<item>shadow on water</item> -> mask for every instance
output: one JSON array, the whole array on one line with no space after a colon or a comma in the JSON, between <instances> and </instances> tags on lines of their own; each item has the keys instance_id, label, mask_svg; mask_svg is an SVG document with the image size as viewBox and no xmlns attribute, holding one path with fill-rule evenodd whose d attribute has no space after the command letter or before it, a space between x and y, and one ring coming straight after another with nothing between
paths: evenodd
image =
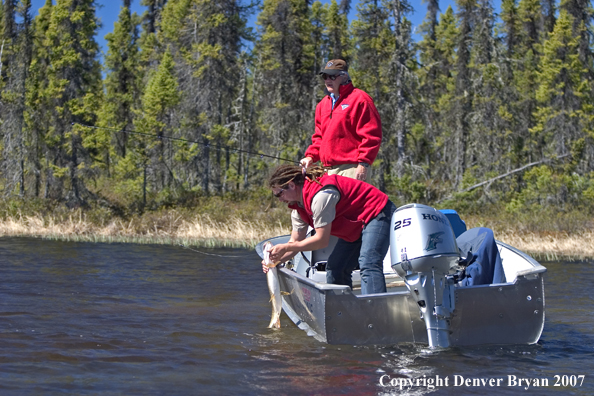
<instances>
[{"instance_id":1,"label":"shadow on water","mask_svg":"<svg viewBox=\"0 0 594 396\"><path fill-rule=\"evenodd\" d=\"M589 377L594 368L593 304L590 289L594 266L590 263L545 262L546 322L541 340L535 345L493 346L431 350L424 346L408 344L385 346L339 346L322 344L299 330L283 313L281 330L267 329L271 310L265 277L260 270L259 258L254 252L237 249L207 250L217 256L203 255L174 246L68 243L30 239L0 238L0 394L5 395L94 395L98 394L167 395L225 394L230 395L334 395L445 394L468 395L529 393L534 394L589 395L594 393L594 380ZM517 384L521 379L548 380L548 386L535 386L534 382ZM582 384L571 384L572 376L586 375ZM501 380L499 385L480 384L480 380ZM555 387L555 375L566 385Z\"/></svg>"}]
</instances>

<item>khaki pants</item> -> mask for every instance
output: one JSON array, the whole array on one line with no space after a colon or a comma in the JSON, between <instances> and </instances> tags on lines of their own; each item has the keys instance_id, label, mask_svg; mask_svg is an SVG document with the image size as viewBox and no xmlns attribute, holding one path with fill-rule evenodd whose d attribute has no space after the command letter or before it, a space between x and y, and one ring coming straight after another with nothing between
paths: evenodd
<instances>
[{"instance_id":1,"label":"khaki pants","mask_svg":"<svg viewBox=\"0 0 594 396\"><path fill-rule=\"evenodd\" d=\"M341 165L334 166L326 172L330 175L336 174L338 175L355 179L356 171L358 164L345 164ZM365 181L369 183L371 173L371 169L367 167L367 172Z\"/></svg>"}]
</instances>

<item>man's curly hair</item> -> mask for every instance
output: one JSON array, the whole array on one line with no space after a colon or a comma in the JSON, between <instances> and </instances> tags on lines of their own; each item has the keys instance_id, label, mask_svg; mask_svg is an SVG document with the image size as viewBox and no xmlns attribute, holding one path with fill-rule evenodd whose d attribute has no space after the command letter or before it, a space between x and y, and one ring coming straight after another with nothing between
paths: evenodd
<instances>
[{"instance_id":1,"label":"man's curly hair","mask_svg":"<svg viewBox=\"0 0 594 396\"><path fill-rule=\"evenodd\" d=\"M292 181L297 185L303 187L306 178L317 183L317 179L321 177L326 173L327 169L321 166L314 166L307 168L303 173L303 168L298 165L285 164L276 168L270 176L268 181L268 185L270 188L277 187L281 188L287 185Z\"/></svg>"}]
</instances>

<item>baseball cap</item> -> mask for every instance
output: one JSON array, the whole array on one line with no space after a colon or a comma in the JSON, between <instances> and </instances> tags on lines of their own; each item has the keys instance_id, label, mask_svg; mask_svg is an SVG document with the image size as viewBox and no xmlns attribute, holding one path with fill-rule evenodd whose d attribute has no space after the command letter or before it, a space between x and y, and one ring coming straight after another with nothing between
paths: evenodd
<instances>
[{"instance_id":1,"label":"baseball cap","mask_svg":"<svg viewBox=\"0 0 594 396\"><path fill-rule=\"evenodd\" d=\"M337 75L348 70L348 66L346 62L343 60L339 59L335 59L327 62L324 69L321 70L319 74Z\"/></svg>"}]
</instances>

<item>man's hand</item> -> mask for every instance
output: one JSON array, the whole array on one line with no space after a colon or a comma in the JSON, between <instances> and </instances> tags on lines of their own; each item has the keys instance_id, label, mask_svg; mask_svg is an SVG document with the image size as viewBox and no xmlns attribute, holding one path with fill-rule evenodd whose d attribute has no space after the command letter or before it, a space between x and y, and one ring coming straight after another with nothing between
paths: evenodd
<instances>
[{"instance_id":1,"label":"man's hand","mask_svg":"<svg viewBox=\"0 0 594 396\"><path fill-rule=\"evenodd\" d=\"M289 251L288 247L290 247L288 243L284 244L278 244L273 246L273 247L270 251L270 258L272 262L277 262L283 259L284 255Z\"/></svg>"},{"instance_id":2,"label":"man's hand","mask_svg":"<svg viewBox=\"0 0 594 396\"><path fill-rule=\"evenodd\" d=\"M367 176L368 168L364 166L359 164L357 167L355 176L357 180L366 181Z\"/></svg>"},{"instance_id":3,"label":"man's hand","mask_svg":"<svg viewBox=\"0 0 594 396\"><path fill-rule=\"evenodd\" d=\"M306 157L302 159L301 158L300 163L302 167L307 169L308 168L313 165L313 159L310 157Z\"/></svg>"}]
</instances>

